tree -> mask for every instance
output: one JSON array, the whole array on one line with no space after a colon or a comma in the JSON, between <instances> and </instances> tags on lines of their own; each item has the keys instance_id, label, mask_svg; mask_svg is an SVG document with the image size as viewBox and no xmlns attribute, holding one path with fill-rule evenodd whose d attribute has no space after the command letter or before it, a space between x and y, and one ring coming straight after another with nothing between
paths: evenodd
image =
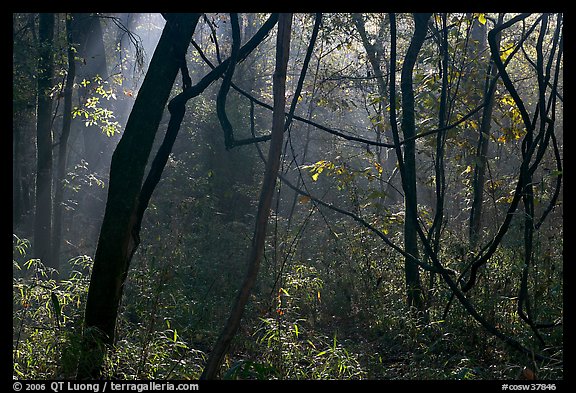
<instances>
[{"instance_id":1,"label":"tree","mask_svg":"<svg viewBox=\"0 0 576 393\"><path fill-rule=\"evenodd\" d=\"M381 142L383 139L388 141L392 140L391 128L385 127L385 113L386 111L384 98L387 96L387 84L389 69L389 64L384 60L385 50L383 44L385 38L386 14L383 14L380 22L378 34L375 38L373 43L370 41L362 14L354 13L352 16L354 24L359 33L377 85L378 97L375 101L377 104L377 114L375 118L376 136L376 142ZM383 195L382 200L382 205L386 199L393 201L398 200L397 192L392 182L397 173L396 161L393 157L393 153L392 149L384 149L380 146L375 146L378 163L382 165L382 171L379 171L380 180L380 191ZM382 176L389 174L387 181L388 185L384 191ZM383 65L386 69L382 69Z\"/></svg>"},{"instance_id":2,"label":"tree","mask_svg":"<svg viewBox=\"0 0 576 393\"><path fill-rule=\"evenodd\" d=\"M34 142L36 138L35 124L37 81L35 77L37 68L37 59L30 56L33 47L37 46L35 30L35 14L13 14L13 98L13 217L13 225L18 228L22 226L23 219L33 208L33 190L34 180L36 173L31 167L35 167L36 144ZM34 159L29 158L34 155Z\"/></svg>"},{"instance_id":3,"label":"tree","mask_svg":"<svg viewBox=\"0 0 576 393\"><path fill-rule=\"evenodd\" d=\"M133 233L139 196L146 165L163 112L177 74L181 67L188 44L199 18L199 14L177 14L166 25L152 59L147 73L129 118L123 135L113 155L110 170L110 181L106 209L97 247L85 311L84 347L79 363L78 378L96 378L100 375L104 354L102 344L111 345L114 341L118 309L128 271L128 265L136 243Z\"/></svg>"},{"instance_id":4,"label":"tree","mask_svg":"<svg viewBox=\"0 0 576 393\"><path fill-rule=\"evenodd\" d=\"M476 164L474 167L473 192L473 199L470 214L470 218L469 235L471 246L475 247L478 242L480 237L484 196L488 149L489 149L490 134L494 104L494 98L496 83L493 82L497 76L497 70L492 59L487 68L484 89L484 106L481 118L479 122L478 141L476 156ZM479 39L481 39L479 49L483 51L486 46L484 28ZM502 24L503 14L501 12L496 27ZM500 45L500 34L497 38L498 49Z\"/></svg>"},{"instance_id":5,"label":"tree","mask_svg":"<svg viewBox=\"0 0 576 393\"><path fill-rule=\"evenodd\" d=\"M140 242L140 231L143 217L156 186L160 179L185 114L186 101L199 95L225 72L232 60L223 61L196 84L192 86L185 59L186 51L200 14L165 14L167 22L132 110L122 138L113 154L110 172L110 183L107 204L96 253L86 307L85 328L85 348L79 363L78 376L93 376L100 374L104 352L99 344L110 345L114 342L114 334L119 305L130 262ZM170 118L164 139L152 161L149 172L144 181L144 172L163 110L178 70L182 73L183 91L172 99L168 105ZM253 37L239 49L236 61L244 60L250 53L266 36L277 20L277 14L272 14Z\"/></svg>"},{"instance_id":6,"label":"tree","mask_svg":"<svg viewBox=\"0 0 576 393\"><path fill-rule=\"evenodd\" d=\"M213 379L219 371L221 364L231 342L238 329L245 307L257 278L260 263L264 250L264 244L266 236L266 230L280 162L285 124L285 103L286 77L289 54L292 14L283 13L279 15L276 54L276 67L273 77L273 89L274 103L272 133L266 169L260 195L256 222L248 264L248 269L244 281L233 306L230 316L217 341L200 379ZM237 21L233 24L238 32ZM234 41L238 42L238 38Z\"/></svg>"},{"instance_id":7,"label":"tree","mask_svg":"<svg viewBox=\"0 0 576 393\"><path fill-rule=\"evenodd\" d=\"M55 188L53 212L54 212L52 239L52 258L59 267L61 246L63 210L62 204L64 193L64 186L63 181L66 176L68 148L68 141L70 133L72 120L72 98L76 69L76 64L74 44L74 34L76 19L72 16L67 16L66 21L67 52L68 68L63 92L64 96L64 104L62 125L62 129L58 144L58 159L55 180Z\"/></svg>"},{"instance_id":8,"label":"tree","mask_svg":"<svg viewBox=\"0 0 576 393\"><path fill-rule=\"evenodd\" d=\"M416 177L415 138L416 134L413 83L413 70L419 52L424 42L428 28L428 21L432 14L414 14L415 27L413 36L403 62L401 74L402 110L402 117L401 126L405 142L403 153L400 149L399 140L396 128L395 119L391 119L392 129L395 134L396 151L401 175L405 201L404 244L404 251L415 258L419 257L418 244L418 207L417 202ZM413 262L412 258L405 258L405 275L407 291L407 303L409 307L413 307L419 311L424 311L424 302L421 285L418 265ZM390 85L395 84L395 65L391 69L391 81ZM389 102L395 101L395 96L391 94Z\"/></svg>"},{"instance_id":9,"label":"tree","mask_svg":"<svg viewBox=\"0 0 576 393\"><path fill-rule=\"evenodd\" d=\"M46 266L57 268L57 262L52 259L51 243L52 239L52 167L53 163L52 152L53 145L52 124L52 105L51 90L53 86L53 75L54 71L53 58L53 50L55 15L51 13L39 13L39 47L37 89L37 161L36 184L36 208L34 230L34 253Z\"/></svg>"}]
</instances>

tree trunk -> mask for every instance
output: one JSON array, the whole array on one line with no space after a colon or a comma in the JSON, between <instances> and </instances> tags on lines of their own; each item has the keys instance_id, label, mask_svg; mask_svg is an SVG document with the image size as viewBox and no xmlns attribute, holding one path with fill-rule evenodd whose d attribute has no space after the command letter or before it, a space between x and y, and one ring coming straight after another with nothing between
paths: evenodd
<instances>
[{"instance_id":1,"label":"tree trunk","mask_svg":"<svg viewBox=\"0 0 576 393\"><path fill-rule=\"evenodd\" d=\"M17 227L24 213L23 204L22 170L20 165L22 155L21 153L23 144L22 141L22 135L23 131L21 126L22 120L18 119L16 122L16 116L13 116L13 143L12 147L13 161L12 159L13 165L12 171L13 176L12 180L13 190L13 228Z\"/></svg>"},{"instance_id":2,"label":"tree trunk","mask_svg":"<svg viewBox=\"0 0 576 393\"><path fill-rule=\"evenodd\" d=\"M266 229L280 163L285 121L285 90L287 66L289 53L292 14L283 13L279 15L276 54L276 69L273 76L274 109L273 114L272 134L265 173L259 201L259 205L249 260L248 270L242 286L234 304L229 318L218 339L200 379L214 379L218 373L224 357L235 334L238 329L245 307L257 277L261 258L263 253L266 234Z\"/></svg>"},{"instance_id":3,"label":"tree trunk","mask_svg":"<svg viewBox=\"0 0 576 393\"><path fill-rule=\"evenodd\" d=\"M405 251L414 257L419 259L417 221L417 199L415 153L415 140L410 138L416 136L413 82L413 70L420 50L426 37L428 21L431 16L431 13L414 14L415 30L409 47L405 56L401 74L402 108L402 119L401 126L406 143L404 149L404 165L403 186L405 197L405 208L404 241ZM409 258L405 258L405 276L407 292L407 302L409 307L413 307L419 311L424 311L424 302L418 265Z\"/></svg>"},{"instance_id":4,"label":"tree trunk","mask_svg":"<svg viewBox=\"0 0 576 393\"><path fill-rule=\"evenodd\" d=\"M54 13L40 13L39 18L39 50L37 92L37 162L36 185L36 207L34 233L34 255L42 261L47 267L59 268L51 258L52 194L52 145L53 141L52 130L52 100L49 94L53 84L53 44L55 17Z\"/></svg>"},{"instance_id":5,"label":"tree trunk","mask_svg":"<svg viewBox=\"0 0 576 393\"><path fill-rule=\"evenodd\" d=\"M474 170L473 187L473 199L470 214L469 240L472 247L475 247L480 239L484 193L485 175L487 163L487 159L494 101L495 84L492 84L493 79L497 77L497 70L492 59L489 64L489 70L486 78L484 103L485 103L480 124L478 139L478 145ZM497 26L502 23L503 14L500 14L498 21ZM500 47L500 33L496 38L498 47ZM480 48L484 50L486 43ZM485 33L483 39L485 42Z\"/></svg>"},{"instance_id":6,"label":"tree trunk","mask_svg":"<svg viewBox=\"0 0 576 393\"><path fill-rule=\"evenodd\" d=\"M197 96L222 75L230 62L230 58L224 61L193 86L187 72L185 55L200 14L163 14L167 22L130 115L123 136L112 157L108 199L95 259L86 307L84 341L77 374L78 378L94 378L100 375L106 347L113 344L117 313L130 261L140 241L139 234L143 215L165 166L185 113L185 105L188 100ZM162 113L179 68L183 71L183 91L172 99L167 107L171 114L165 137L152 163L146 179L142 184L144 172ZM256 34L240 49L236 61L242 61L258 46L277 22L278 14L272 14Z\"/></svg>"},{"instance_id":7,"label":"tree trunk","mask_svg":"<svg viewBox=\"0 0 576 393\"><path fill-rule=\"evenodd\" d=\"M56 177L55 182L55 190L53 212L54 210L53 231L53 239L52 244L53 250L53 261L59 264L60 257L62 230L62 217L63 213L62 204L64 193L64 188L63 181L66 175L67 161L67 150L68 140L70 133L72 117L72 100L73 86L75 78L75 52L73 48L74 38L74 20L67 17L66 21L68 69L64 90L64 105L62 125L62 131L59 139L58 150L58 160Z\"/></svg>"},{"instance_id":8,"label":"tree trunk","mask_svg":"<svg viewBox=\"0 0 576 393\"><path fill-rule=\"evenodd\" d=\"M151 61L149 68L139 92L122 137L112 157L108 198L95 257L85 312L84 346L79 363L78 378L96 378L100 376L104 353L104 345L110 345L114 343L117 314L128 270L128 262L134 250L135 241L133 233L139 196L146 166L161 118L177 74L182 64L182 54L175 46L181 44L183 48L187 48L200 14L177 14L172 20L179 31L179 37L175 36L170 23L166 24ZM181 43L175 43L175 38L180 39Z\"/></svg>"},{"instance_id":9,"label":"tree trunk","mask_svg":"<svg viewBox=\"0 0 576 393\"><path fill-rule=\"evenodd\" d=\"M383 20L374 44L370 42L362 14L354 13L352 16L354 24L360 35L369 62L373 71L378 90L378 94L381 99L378 105L378 110L377 114L379 118L376 124L376 141L379 142L392 140L392 131L384 127L384 119L386 111L383 98L387 96L387 77L380 66L387 63L382 61L382 58L385 54L382 42L384 35L384 29L385 15ZM383 150L382 146L375 146L378 163L382 165L382 171L379 175L380 191L385 195L380 198L380 204L384 206L387 198L391 204L397 202L400 194L397 189L393 184L396 171L396 161L394 158L393 151L387 149ZM389 73L389 69L385 69L386 73ZM389 180L384 180L386 175Z\"/></svg>"}]
</instances>

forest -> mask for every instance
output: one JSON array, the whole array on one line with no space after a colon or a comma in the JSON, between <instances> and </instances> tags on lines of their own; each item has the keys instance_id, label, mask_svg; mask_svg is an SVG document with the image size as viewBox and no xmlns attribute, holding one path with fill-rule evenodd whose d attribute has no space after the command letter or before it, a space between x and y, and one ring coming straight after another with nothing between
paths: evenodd
<instances>
[{"instance_id":1,"label":"forest","mask_svg":"<svg viewBox=\"0 0 576 393\"><path fill-rule=\"evenodd\" d=\"M13 380L372 380L563 381L563 328L563 13L293 13L13 13L12 212Z\"/></svg>"}]
</instances>

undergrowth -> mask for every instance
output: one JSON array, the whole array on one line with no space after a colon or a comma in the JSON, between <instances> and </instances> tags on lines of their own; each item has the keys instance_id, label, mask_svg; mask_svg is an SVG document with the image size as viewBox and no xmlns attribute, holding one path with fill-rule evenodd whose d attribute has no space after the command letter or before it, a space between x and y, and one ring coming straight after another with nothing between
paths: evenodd
<instances>
[{"instance_id":1,"label":"undergrowth","mask_svg":"<svg viewBox=\"0 0 576 393\"><path fill-rule=\"evenodd\" d=\"M221 379L375 379L386 380L403 379L478 380L517 379L526 366L542 380L563 379L562 361L537 362L518 353L485 331L455 301L444 320L444 307L433 307L426 318L416 317L403 306L401 279L379 287L372 293L371 306L362 307L363 298L352 287L352 301L340 293L336 283L328 281L320 269L301 263L297 263L285 270L281 286L272 298L264 290L255 294L221 370ZM123 379L199 379L210 349L217 337L219 325L197 310L207 305L187 298L177 275L169 274L165 265L158 264L133 279L131 302L122 306L118 323L117 342L106 354L105 377ZM83 310L88 289L92 259L85 255L71 259L59 276L35 259L26 258L31 243L14 235L13 256L13 377L17 379L62 379L74 378L82 340ZM552 329L546 332L547 347L538 347L531 337L530 329L520 322L509 299L494 296L496 288L487 286L474 298L484 314L494 311L495 324L502 330L554 359L562 359L562 329ZM434 295L436 303L444 305L450 294L437 285ZM190 315L203 315L203 323L190 323ZM494 269L492 275L505 274ZM268 304L264 311L256 306Z\"/></svg>"}]
</instances>

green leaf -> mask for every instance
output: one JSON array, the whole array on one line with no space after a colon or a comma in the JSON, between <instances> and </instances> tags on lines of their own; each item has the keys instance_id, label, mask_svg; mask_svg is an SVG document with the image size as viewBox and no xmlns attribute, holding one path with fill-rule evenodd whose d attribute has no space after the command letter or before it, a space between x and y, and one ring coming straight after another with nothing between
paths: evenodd
<instances>
[{"instance_id":1,"label":"green leaf","mask_svg":"<svg viewBox=\"0 0 576 393\"><path fill-rule=\"evenodd\" d=\"M333 345L333 350L335 351L337 347L337 338L336 334L334 334Z\"/></svg>"}]
</instances>

